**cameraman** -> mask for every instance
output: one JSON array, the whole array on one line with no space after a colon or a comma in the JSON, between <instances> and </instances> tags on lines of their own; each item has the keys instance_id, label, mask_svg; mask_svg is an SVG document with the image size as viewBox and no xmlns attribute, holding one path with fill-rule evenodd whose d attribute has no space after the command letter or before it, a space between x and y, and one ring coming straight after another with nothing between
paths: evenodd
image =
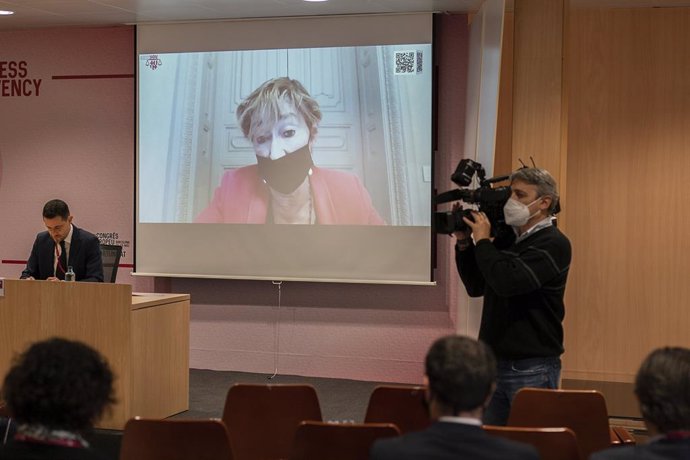
<instances>
[{"instance_id":1,"label":"cameraman","mask_svg":"<svg viewBox=\"0 0 690 460\"><path fill-rule=\"evenodd\" d=\"M471 297L484 296L483 309L479 338L492 348L498 359L497 388L484 415L484 424L506 425L514 393L524 387L558 388L561 367L560 356L563 352L564 291L571 258L571 243L553 224L553 215L558 203L558 194L555 180L546 170L535 168L521 168L511 175L511 197L504 206L505 222L514 229L498 239L490 239L491 225L484 212L472 212L473 219L462 218L470 229L466 232L456 232L456 264L465 288Z\"/></svg>"}]
</instances>

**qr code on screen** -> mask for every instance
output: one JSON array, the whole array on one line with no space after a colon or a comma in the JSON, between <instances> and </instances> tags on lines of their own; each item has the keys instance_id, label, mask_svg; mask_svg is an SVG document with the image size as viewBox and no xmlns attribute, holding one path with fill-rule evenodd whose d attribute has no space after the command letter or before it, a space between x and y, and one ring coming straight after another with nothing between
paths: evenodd
<instances>
[{"instance_id":1,"label":"qr code on screen","mask_svg":"<svg viewBox=\"0 0 690 460\"><path fill-rule=\"evenodd\" d=\"M399 75L414 75L422 72L422 59L423 55L421 51L413 50L409 50L407 51L396 51L394 54L394 74Z\"/></svg>"}]
</instances>

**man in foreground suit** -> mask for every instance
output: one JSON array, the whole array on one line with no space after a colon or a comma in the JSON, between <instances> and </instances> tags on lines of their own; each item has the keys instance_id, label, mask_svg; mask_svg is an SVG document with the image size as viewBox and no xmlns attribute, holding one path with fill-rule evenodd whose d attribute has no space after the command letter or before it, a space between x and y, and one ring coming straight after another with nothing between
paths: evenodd
<instances>
[{"instance_id":1,"label":"man in foreground suit","mask_svg":"<svg viewBox=\"0 0 690 460\"><path fill-rule=\"evenodd\" d=\"M21 279L33 279L54 281L63 280L68 267L72 267L75 274L75 281L86 281L103 282L103 271L99 240L96 236L71 224L73 219L68 206L64 201L57 199L49 201L45 204L42 212L43 220L47 230L38 234L35 241L26 267L21 275Z\"/></svg>"},{"instance_id":2,"label":"man in foreground suit","mask_svg":"<svg viewBox=\"0 0 690 460\"><path fill-rule=\"evenodd\" d=\"M591 455L591 460L655 460L690 459L690 349L677 347L667 347L655 350L643 362L637 374L635 384L635 393L638 399L641 412L651 438L647 444L608 449Z\"/></svg>"},{"instance_id":3,"label":"man in foreground suit","mask_svg":"<svg viewBox=\"0 0 690 460\"><path fill-rule=\"evenodd\" d=\"M490 348L483 343L467 337L453 335L440 338L432 346L426 355L425 374L426 396L430 416L434 423L425 430L408 434L401 437L379 440L371 447L370 460L468 459L479 460L507 459L516 460L538 459L539 455L533 447L489 435L481 427L482 415L495 387L496 372L496 361Z\"/></svg>"}]
</instances>

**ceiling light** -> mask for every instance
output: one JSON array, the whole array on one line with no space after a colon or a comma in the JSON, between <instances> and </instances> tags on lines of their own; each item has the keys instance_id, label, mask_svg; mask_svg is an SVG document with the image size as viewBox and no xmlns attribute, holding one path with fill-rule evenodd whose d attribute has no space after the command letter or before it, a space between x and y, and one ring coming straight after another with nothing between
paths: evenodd
<instances>
[{"instance_id":1,"label":"ceiling light","mask_svg":"<svg viewBox=\"0 0 690 460\"><path fill-rule=\"evenodd\" d=\"M0 10L0 15L10 15L14 14L14 11L4 10Z\"/></svg>"},{"instance_id":2,"label":"ceiling light","mask_svg":"<svg viewBox=\"0 0 690 460\"><path fill-rule=\"evenodd\" d=\"M302 1L309 2L324 2L329 0L304 0Z\"/></svg>"}]
</instances>

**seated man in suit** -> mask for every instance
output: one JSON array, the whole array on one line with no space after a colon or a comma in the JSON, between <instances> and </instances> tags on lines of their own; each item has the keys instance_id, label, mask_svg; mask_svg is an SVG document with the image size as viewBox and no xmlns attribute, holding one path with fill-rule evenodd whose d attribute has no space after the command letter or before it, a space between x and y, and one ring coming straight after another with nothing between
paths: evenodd
<instances>
[{"instance_id":1,"label":"seated man in suit","mask_svg":"<svg viewBox=\"0 0 690 460\"><path fill-rule=\"evenodd\" d=\"M426 394L430 416L434 422L428 429L399 437L379 440L372 447L369 460L470 459L476 460L507 459L515 460L528 459L538 459L539 455L534 447L488 435L481 427L483 412L491 397L495 386L496 372L496 360L490 348L483 343L467 337L453 335L440 338L431 347L426 356L426 368L425 383L427 387Z\"/></svg>"},{"instance_id":2,"label":"seated man in suit","mask_svg":"<svg viewBox=\"0 0 690 460\"><path fill-rule=\"evenodd\" d=\"M96 236L71 224L73 217L70 213L68 206L64 201L56 199L50 201L45 204L42 212L43 220L47 230L38 234L35 241L26 267L21 275L21 279L33 279L55 281L64 280L68 267L72 267L75 274L75 281L88 281L103 282L104 278L99 240Z\"/></svg>"},{"instance_id":3,"label":"seated man in suit","mask_svg":"<svg viewBox=\"0 0 690 460\"><path fill-rule=\"evenodd\" d=\"M593 454L590 460L607 460L626 459L653 460L690 459L690 349L677 347L665 347L653 351L643 362L637 374L635 384L635 393L639 402L640 410L651 438L647 444L613 448Z\"/></svg>"}]
</instances>

